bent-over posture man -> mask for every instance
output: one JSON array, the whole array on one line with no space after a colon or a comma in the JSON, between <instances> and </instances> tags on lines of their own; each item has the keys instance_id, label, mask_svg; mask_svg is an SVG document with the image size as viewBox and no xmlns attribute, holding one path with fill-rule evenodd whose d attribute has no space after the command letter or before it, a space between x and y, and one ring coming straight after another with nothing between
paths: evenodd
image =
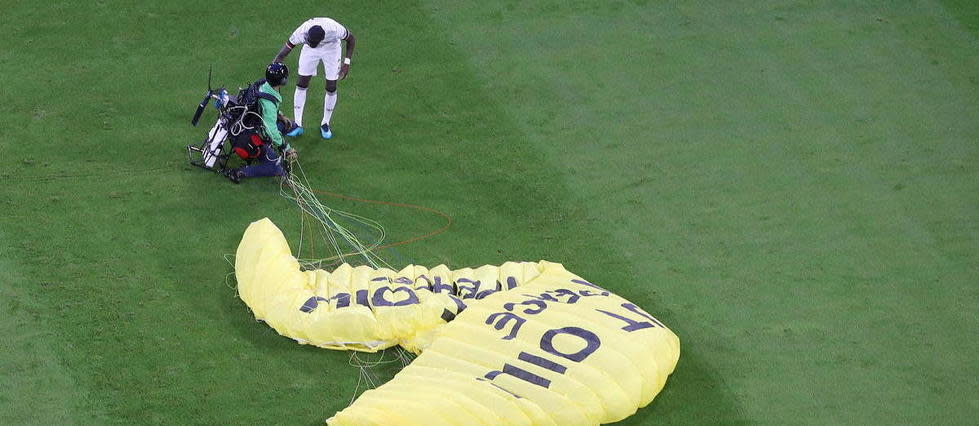
<instances>
[{"instance_id":1,"label":"bent-over posture man","mask_svg":"<svg viewBox=\"0 0 979 426\"><path fill-rule=\"evenodd\" d=\"M266 69L264 83L260 79L261 84L259 90L262 94L259 98L258 103L260 107L263 125L263 134L251 133L238 135L233 143L233 150L240 158L258 162L240 168L224 170L224 174L235 183L239 183L242 178L251 177L282 176L286 173L277 149L281 149L287 159L292 160L297 159L297 153L283 138L277 125L277 120L284 119L278 111L278 106L281 102L280 88L286 84L289 72L287 67L280 63L272 63Z\"/></svg>"},{"instance_id":2,"label":"bent-over posture man","mask_svg":"<svg viewBox=\"0 0 979 426\"><path fill-rule=\"evenodd\" d=\"M304 44L298 62L298 78L294 98L294 118L295 126L286 136L295 137L303 134L303 114L307 89L312 76L316 76L319 63L323 63L326 82L326 91L324 103L324 112L320 128L322 137L329 140L332 136L330 122L337 100L337 81L346 77L355 45L355 36L338 22L326 17L308 19L296 29L274 59L273 63L281 63L296 45ZM340 40L345 41L346 51L341 64L341 51Z\"/></svg>"}]
</instances>

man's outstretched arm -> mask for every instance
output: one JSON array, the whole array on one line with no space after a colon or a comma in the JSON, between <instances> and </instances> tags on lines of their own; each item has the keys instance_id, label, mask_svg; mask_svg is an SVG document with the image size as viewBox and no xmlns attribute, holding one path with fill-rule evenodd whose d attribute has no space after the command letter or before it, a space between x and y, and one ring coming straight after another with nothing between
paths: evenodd
<instances>
[{"instance_id":1,"label":"man's outstretched arm","mask_svg":"<svg viewBox=\"0 0 979 426\"><path fill-rule=\"evenodd\" d=\"M283 46L275 57L272 63L282 63L294 47L294 45L287 41Z\"/></svg>"},{"instance_id":2,"label":"man's outstretched arm","mask_svg":"<svg viewBox=\"0 0 979 426\"><path fill-rule=\"evenodd\" d=\"M349 59L352 57L355 46L355 37L353 33L348 31L347 36L344 40L346 44L346 48L345 57Z\"/></svg>"},{"instance_id":3,"label":"man's outstretched arm","mask_svg":"<svg viewBox=\"0 0 979 426\"><path fill-rule=\"evenodd\" d=\"M345 78L349 71L350 63L350 59L353 54L355 46L355 37L352 32L347 31L347 37L343 39L346 44L346 49L345 54L341 68L339 74L339 78L341 79Z\"/></svg>"}]
</instances>

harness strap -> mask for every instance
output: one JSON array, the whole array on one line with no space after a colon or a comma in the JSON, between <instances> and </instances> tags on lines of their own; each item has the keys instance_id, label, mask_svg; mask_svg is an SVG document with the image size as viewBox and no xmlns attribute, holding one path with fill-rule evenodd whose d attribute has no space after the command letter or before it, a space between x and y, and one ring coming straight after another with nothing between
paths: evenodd
<instances>
[{"instance_id":1,"label":"harness strap","mask_svg":"<svg viewBox=\"0 0 979 426\"><path fill-rule=\"evenodd\" d=\"M258 98L263 99L270 101L278 107L279 101L274 95L267 93L259 91L257 93Z\"/></svg>"}]
</instances>

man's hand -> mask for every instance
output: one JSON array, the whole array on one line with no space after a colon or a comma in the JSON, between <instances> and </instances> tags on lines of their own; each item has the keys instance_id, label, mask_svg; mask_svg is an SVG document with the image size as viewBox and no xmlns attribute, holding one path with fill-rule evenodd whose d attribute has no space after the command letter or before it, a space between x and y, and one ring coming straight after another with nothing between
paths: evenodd
<instances>
[{"instance_id":1,"label":"man's hand","mask_svg":"<svg viewBox=\"0 0 979 426\"><path fill-rule=\"evenodd\" d=\"M298 155L296 150L292 148L291 148L285 152L285 157L287 161L292 162L296 161L298 159Z\"/></svg>"},{"instance_id":2,"label":"man's hand","mask_svg":"<svg viewBox=\"0 0 979 426\"><path fill-rule=\"evenodd\" d=\"M286 57L292 51L292 46L287 42L280 50L275 57L272 62L275 63L282 63Z\"/></svg>"},{"instance_id":3,"label":"man's hand","mask_svg":"<svg viewBox=\"0 0 979 426\"><path fill-rule=\"evenodd\" d=\"M343 63L340 68L339 75L339 79L341 80L345 79L349 71L349 69L350 65L346 63Z\"/></svg>"}]
</instances>

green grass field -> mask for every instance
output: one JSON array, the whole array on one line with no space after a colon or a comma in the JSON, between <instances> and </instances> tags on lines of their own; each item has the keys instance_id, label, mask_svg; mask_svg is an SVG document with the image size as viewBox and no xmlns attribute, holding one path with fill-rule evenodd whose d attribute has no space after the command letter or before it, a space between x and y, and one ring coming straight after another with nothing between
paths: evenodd
<instances>
[{"instance_id":1,"label":"green grass field","mask_svg":"<svg viewBox=\"0 0 979 426\"><path fill-rule=\"evenodd\" d=\"M293 239L298 236L299 215L269 179L235 184L187 164L183 147L202 138L206 129L188 125L212 63L216 82L236 87L258 78L291 31L310 16L333 16L358 36L350 77L341 82L332 142L321 141L313 131L293 143L315 188L355 197L419 205L443 211L455 220L446 233L384 252L390 262L463 267L517 260L552 260L656 314L682 338L682 356L663 393L623 424L765 423L770 424L975 424L979 411L979 193L979 2L964 0L829 1L478 1L292 2L229 3L180 1L0 2L0 146L5 157L0 190L0 424L103 423L147 424L318 424L351 401L359 377L347 354L299 345L257 322L224 280L234 270L226 261L248 223L268 215ZM443 226L443 218L423 211L324 198L323 202L385 223L393 242L424 234ZM314 78L307 103L306 122L315 123L322 110L323 80ZM293 88L284 89L284 111L291 112Z\"/></svg>"}]
</instances>

